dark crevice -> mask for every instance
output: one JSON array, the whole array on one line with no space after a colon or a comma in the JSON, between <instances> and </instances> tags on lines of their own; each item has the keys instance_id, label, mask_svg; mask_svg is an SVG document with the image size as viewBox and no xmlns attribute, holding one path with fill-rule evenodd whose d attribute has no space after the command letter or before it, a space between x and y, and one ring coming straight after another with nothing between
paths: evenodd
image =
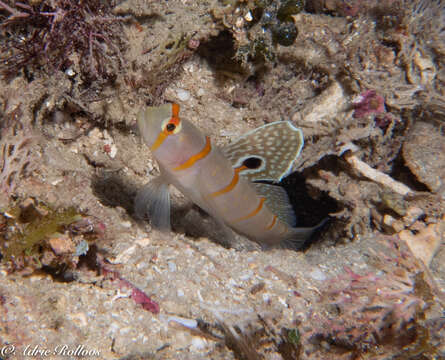
<instances>
[{"instance_id":1,"label":"dark crevice","mask_svg":"<svg viewBox=\"0 0 445 360\"><path fill-rule=\"evenodd\" d=\"M381 40L382 45L383 45L386 47L391 48L394 52L396 56L398 56L400 52L401 48L400 49L400 44L396 42L383 39L384 40Z\"/></svg>"},{"instance_id":2,"label":"dark crevice","mask_svg":"<svg viewBox=\"0 0 445 360\"><path fill-rule=\"evenodd\" d=\"M101 269L101 267L98 262L98 256L99 248L94 244L93 244L89 246L88 252L84 255L79 257L79 262L77 266L78 269L83 269L83 268L87 269L91 271L95 271L98 275L100 273Z\"/></svg>"},{"instance_id":3,"label":"dark crevice","mask_svg":"<svg viewBox=\"0 0 445 360\"><path fill-rule=\"evenodd\" d=\"M296 215L298 227L310 227L315 226L322 222L325 219L329 217L329 213L337 212L341 210L342 206L339 204L325 192L321 192L307 184L304 176L300 173L293 173L284 179L281 184L287 192L292 206ZM313 199L309 194L318 192L318 199Z\"/></svg>"},{"instance_id":4,"label":"dark crevice","mask_svg":"<svg viewBox=\"0 0 445 360\"><path fill-rule=\"evenodd\" d=\"M337 227L345 227L339 221L329 215L340 212L345 208L345 205L333 198L325 191L323 191L307 183L306 179L314 176L318 177L317 173L321 168L334 174L338 174L341 170L337 157L328 155L322 158L316 165L306 168L302 173L296 172L291 174L284 179L281 184L288 193L289 199L295 213L297 222L296 227L318 227L311 237L304 245L302 250L306 249L319 239L322 238L323 233L330 232Z\"/></svg>"},{"instance_id":5,"label":"dark crevice","mask_svg":"<svg viewBox=\"0 0 445 360\"><path fill-rule=\"evenodd\" d=\"M75 271L64 263L59 266L43 266L40 271L51 276L54 281L63 283L67 283L71 282L76 281L78 277L77 272L81 269L87 269L91 271L95 271L98 275L100 272L100 268L97 262L97 256L98 250L97 245L93 244L89 246L88 252L85 255L79 256L79 261L76 267Z\"/></svg>"},{"instance_id":6,"label":"dark crevice","mask_svg":"<svg viewBox=\"0 0 445 360\"><path fill-rule=\"evenodd\" d=\"M132 14L137 22L138 24L145 25L152 25L158 21L162 21L164 19L159 14L139 15L139 16L135 14Z\"/></svg>"},{"instance_id":7,"label":"dark crevice","mask_svg":"<svg viewBox=\"0 0 445 360\"><path fill-rule=\"evenodd\" d=\"M400 152L395 159L392 168L390 175L392 178L406 185L410 188L415 191L426 192L430 191L427 186L419 181L416 177L406 165L404 161L403 157Z\"/></svg>"},{"instance_id":8,"label":"dark crevice","mask_svg":"<svg viewBox=\"0 0 445 360\"><path fill-rule=\"evenodd\" d=\"M90 158L86 153L82 154L82 155L88 164L88 165L93 167L97 169L100 168L104 168L105 166L105 164L100 162L96 162L95 160L90 159Z\"/></svg>"},{"instance_id":9,"label":"dark crevice","mask_svg":"<svg viewBox=\"0 0 445 360\"><path fill-rule=\"evenodd\" d=\"M244 73L240 63L235 60L236 51L235 46L235 42L232 35L229 31L222 31L216 37L211 37L208 41L201 44L197 50L197 54L206 60L216 73L217 72L226 71L232 73Z\"/></svg>"},{"instance_id":10,"label":"dark crevice","mask_svg":"<svg viewBox=\"0 0 445 360\"><path fill-rule=\"evenodd\" d=\"M75 277L74 273L64 266L60 267L44 266L41 268L41 272L51 276L52 279L56 282L67 283L75 281Z\"/></svg>"}]
</instances>

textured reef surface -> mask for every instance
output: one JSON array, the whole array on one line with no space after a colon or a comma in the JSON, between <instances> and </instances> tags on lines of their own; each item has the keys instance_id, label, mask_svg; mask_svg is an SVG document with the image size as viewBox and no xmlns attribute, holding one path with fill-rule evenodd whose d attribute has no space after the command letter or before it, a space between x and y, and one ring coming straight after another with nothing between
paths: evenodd
<instances>
[{"instance_id":1,"label":"textured reef surface","mask_svg":"<svg viewBox=\"0 0 445 360\"><path fill-rule=\"evenodd\" d=\"M257 0L162 1L140 0L107 1L97 0L1 0L0 11L0 352L12 345L16 353L0 353L0 358L15 358L27 348L53 349L65 345L72 351L96 351L105 359L437 359L445 357L445 321L443 317L445 297L445 133L445 3L440 0L348 0ZM329 221L300 252L280 247L264 251L241 235L229 242L214 220L172 188L172 232L161 233L133 214L134 195L160 171L137 132L136 116L141 106L178 102L182 114L222 147L232 138L273 121L288 120L304 132L305 146L291 173L280 184L287 191L300 226L313 226L329 216Z\"/></svg>"}]
</instances>

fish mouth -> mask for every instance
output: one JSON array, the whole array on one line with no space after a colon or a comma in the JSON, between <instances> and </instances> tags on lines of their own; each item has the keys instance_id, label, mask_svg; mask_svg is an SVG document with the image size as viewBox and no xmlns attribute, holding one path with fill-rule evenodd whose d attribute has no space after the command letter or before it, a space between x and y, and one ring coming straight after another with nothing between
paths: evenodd
<instances>
[{"instance_id":1,"label":"fish mouth","mask_svg":"<svg viewBox=\"0 0 445 360\"><path fill-rule=\"evenodd\" d=\"M147 117L146 110L147 109L143 108L139 112L137 116L137 123L139 131L140 134L145 141L148 145L151 145L152 141L150 141L150 137L152 137L149 130L150 126L150 118Z\"/></svg>"}]
</instances>

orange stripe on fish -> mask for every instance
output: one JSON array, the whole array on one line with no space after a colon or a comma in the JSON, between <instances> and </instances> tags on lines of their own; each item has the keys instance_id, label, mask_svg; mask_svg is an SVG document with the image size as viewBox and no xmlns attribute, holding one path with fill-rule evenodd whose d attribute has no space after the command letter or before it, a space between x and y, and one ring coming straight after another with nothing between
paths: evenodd
<instances>
[{"instance_id":1,"label":"orange stripe on fish","mask_svg":"<svg viewBox=\"0 0 445 360\"><path fill-rule=\"evenodd\" d=\"M150 149L153 152L161 146L164 141L167 137L168 135L169 134L163 131L162 132L161 131L153 144Z\"/></svg>"},{"instance_id":2,"label":"orange stripe on fish","mask_svg":"<svg viewBox=\"0 0 445 360\"><path fill-rule=\"evenodd\" d=\"M273 219L270 225L266 227L266 230L271 230L274 226L276 222L277 218L276 214L275 216L274 214Z\"/></svg>"},{"instance_id":3,"label":"orange stripe on fish","mask_svg":"<svg viewBox=\"0 0 445 360\"><path fill-rule=\"evenodd\" d=\"M177 171L183 170L189 168L195 164L198 161L204 158L209 154L211 150L211 146L210 139L207 135L206 138L206 143L203 149L198 153L192 156L186 161L172 170Z\"/></svg>"},{"instance_id":4,"label":"orange stripe on fish","mask_svg":"<svg viewBox=\"0 0 445 360\"><path fill-rule=\"evenodd\" d=\"M234 221L234 222L238 222L246 220L253 217L258 214L261 210L263 206L265 199L266 198L262 197L260 198L260 202L257 208L253 211L247 215L243 217L239 218L235 220Z\"/></svg>"},{"instance_id":5,"label":"orange stripe on fish","mask_svg":"<svg viewBox=\"0 0 445 360\"><path fill-rule=\"evenodd\" d=\"M159 148L167 137L172 134L174 133L174 129L175 129L179 126L180 122L179 113L180 107L178 104L174 103L172 105L172 115L170 119L159 134L155 141L151 147L150 149L152 152ZM174 124L173 131L169 131L167 126L170 124Z\"/></svg>"},{"instance_id":6,"label":"orange stripe on fish","mask_svg":"<svg viewBox=\"0 0 445 360\"><path fill-rule=\"evenodd\" d=\"M222 195L231 191L237 184L239 180L239 172L243 170L247 169L247 167L243 165L239 167L234 169L234 173L235 172L231 182L225 187L222 189L213 193L209 194L210 197L216 197Z\"/></svg>"},{"instance_id":7,"label":"orange stripe on fish","mask_svg":"<svg viewBox=\"0 0 445 360\"><path fill-rule=\"evenodd\" d=\"M180 107L178 104L174 103L172 105L172 116L169 122L175 124L176 126L179 125L180 121L179 114Z\"/></svg>"}]
</instances>

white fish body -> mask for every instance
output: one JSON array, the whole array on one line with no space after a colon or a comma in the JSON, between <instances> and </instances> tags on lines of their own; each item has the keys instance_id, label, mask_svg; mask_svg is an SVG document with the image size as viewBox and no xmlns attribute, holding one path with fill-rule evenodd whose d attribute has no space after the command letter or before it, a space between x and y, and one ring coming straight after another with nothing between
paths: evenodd
<instances>
[{"instance_id":1,"label":"white fish body","mask_svg":"<svg viewBox=\"0 0 445 360\"><path fill-rule=\"evenodd\" d=\"M263 245L277 245L284 241L290 241L299 248L310 235L315 228L295 228L295 216L284 189L279 186L253 182L263 180L278 181L289 172L303 145L303 134L289 122L282 121L268 124L250 132L223 149L212 145L210 138L201 133L192 123L179 117L179 104L167 104L159 107L149 107L142 110L138 117L138 124L142 135L159 165L162 175L146 185L137 195L135 205L136 213L140 216L148 216L155 227L166 229L170 228L170 202L167 185L173 185L192 201L218 220L234 230Z\"/></svg>"}]
</instances>

